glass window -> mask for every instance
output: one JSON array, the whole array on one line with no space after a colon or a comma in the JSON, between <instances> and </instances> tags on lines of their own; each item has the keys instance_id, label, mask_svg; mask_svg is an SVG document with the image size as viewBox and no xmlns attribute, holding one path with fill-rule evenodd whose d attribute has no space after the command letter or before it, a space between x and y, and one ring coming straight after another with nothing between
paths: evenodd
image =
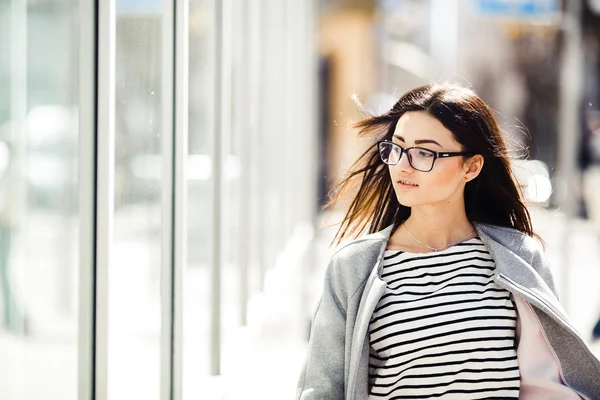
<instances>
[{"instance_id":1,"label":"glass window","mask_svg":"<svg viewBox=\"0 0 600 400\"><path fill-rule=\"evenodd\" d=\"M172 3L163 1L141 2L126 0L117 0L116 43L115 140L114 254L109 273L109 306L108 399L158 399L160 395L161 298L161 270L163 231L163 190L171 190L168 179L163 175L164 151L163 141L172 135L172 126L165 126L165 115L172 112L172 97L163 89L172 85L171 68L173 54L165 54L165 41L173 40L171 23L167 9Z\"/></svg>"},{"instance_id":2,"label":"glass window","mask_svg":"<svg viewBox=\"0 0 600 400\"><path fill-rule=\"evenodd\" d=\"M52 2L13 1L0 3L0 128L0 352L0 398L15 399L75 399L77 395L78 287L78 259L79 253L78 168L79 14L78 1L56 0Z\"/></svg>"},{"instance_id":3,"label":"glass window","mask_svg":"<svg viewBox=\"0 0 600 400\"><path fill-rule=\"evenodd\" d=\"M261 216L263 221L263 257L261 261L264 270L274 266L278 254L288 237L286 211L284 201L284 192L285 178L288 173L285 156L290 133L286 121L286 96L285 92L286 78L285 73L286 61L286 28L285 1L266 1L262 17L264 33L277 32L277 34L266 34L262 37L264 49L264 61L262 65L265 80L271 82L261 91L262 117L261 136L260 143L262 188L263 192Z\"/></svg>"},{"instance_id":4,"label":"glass window","mask_svg":"<svg viewBox=\"0 0 600 400\"><path fill-rule=\"evenodd\" d=\"M211 288L212 214L211 209L213 177L212 165L211 136L215 121L215 46L216 20L213 0L190 0L189 9L189 90L188 183L187 264L185 272L183 308L184 316L183 347L183 399L193 399L204 397L211 389L206 380L209 374L211 348L210 339Z\"/></svg>"},{"instance_id":5,"label":"glass window","mask_svg":"<svg viewBox=\"0 0 600 400\"><path fill-rule=\"evenodd\" d=\"M246 61L243 56L247 37L245 30L247 14L244 10L244 0L233 0L230 8L224 9L223 61L222 69L225 74L223 78L223 105L221 133L223 152L223 181L222 224L223 230L222 241L222 274L221 297L222 309L221 316L223 345L227 345L231 335L240 325L242 317L242 289L246 283L241 281L242 268L246 267L247 260L242 260L241 255L243 243L247 238L243 222L247 216L247 203L245 175L248 167L245 161L248 149L245 145L247 122L245 117L247 104L243 101L246 95Z\"/></svg>"}]
</instances>

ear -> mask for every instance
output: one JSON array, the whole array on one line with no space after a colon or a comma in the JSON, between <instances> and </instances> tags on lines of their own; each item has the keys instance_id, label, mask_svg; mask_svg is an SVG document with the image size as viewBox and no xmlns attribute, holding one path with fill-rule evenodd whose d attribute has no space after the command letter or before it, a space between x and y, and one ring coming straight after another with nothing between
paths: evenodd
<instances>
[{"instance_id":1,"label":"ear","mask_svg":"<svg viewBox=\"0 0 600 400\"><path fill-rule=\"evenodd\" d=\"M473 156L466 160L464 164L465 168L464 179L466 183L474 179L478 176L482 169L484 164L484 159L482 155L477 154Z\"/></svg>"}]
</instances>

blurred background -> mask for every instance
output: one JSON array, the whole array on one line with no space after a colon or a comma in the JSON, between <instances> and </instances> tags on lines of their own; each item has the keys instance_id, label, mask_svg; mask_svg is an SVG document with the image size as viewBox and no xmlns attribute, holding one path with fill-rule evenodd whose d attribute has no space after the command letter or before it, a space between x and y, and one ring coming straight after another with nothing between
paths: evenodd
<instances>
[{"instance_id":1,"label":"blurred background","mask_svg":"<svg viewBox=\"0 0 600 400\"><path fill-rule=\"evenodd\" d=\"M562 299L577 328L599 356L600 346L590 335L600 313L600 0L0 0L0 399L292 399L335 230L324 226L338 221L343 210L321 211L329 191L372 140L358 138L351 124L362 118L357 99L375 113L385 112L407 89L426 83L452 81L471 87L493 108L514 154L514 166L534 219L534 227L544 239Z\"/></svg>"}]
</instances>

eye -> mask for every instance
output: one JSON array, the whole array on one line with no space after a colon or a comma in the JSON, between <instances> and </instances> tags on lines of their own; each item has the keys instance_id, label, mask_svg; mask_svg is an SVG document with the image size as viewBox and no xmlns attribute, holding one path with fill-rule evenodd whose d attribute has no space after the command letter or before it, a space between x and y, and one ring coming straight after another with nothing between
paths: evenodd
<instances>
[{"instance_id":1,"label":"eye","mask_svg":"<svg viewBox=\"0 0 600 400\"><path fill-rule=\"evenodd\" d=\"M432 157L435 155L431 152L426 150L419 149L418 156L423 157Z\"/></svg>"}]
</instances>

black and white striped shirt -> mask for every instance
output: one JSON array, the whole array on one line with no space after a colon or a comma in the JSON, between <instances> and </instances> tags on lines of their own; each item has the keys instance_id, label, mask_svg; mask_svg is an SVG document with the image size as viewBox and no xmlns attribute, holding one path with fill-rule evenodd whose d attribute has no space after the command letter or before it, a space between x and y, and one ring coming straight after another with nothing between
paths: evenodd
<instances>
[{"instance_id":1,"label":"black and white striped shirt","mask_svg":"<svg viewBox=\"0 0 600 400\"><path fill-rule=\"evenodd\" d=\"M388 285L374 312L369 327L371 351L369 369L370 399L518 399L520 383L515 341L516 327L516 308L509 292L497 285L492 279L495 266L494 261L479 238L474 238L444 250L433 253L412 253L389 250L385 251L382 278Z\"/></svg>"}]
</instances>

